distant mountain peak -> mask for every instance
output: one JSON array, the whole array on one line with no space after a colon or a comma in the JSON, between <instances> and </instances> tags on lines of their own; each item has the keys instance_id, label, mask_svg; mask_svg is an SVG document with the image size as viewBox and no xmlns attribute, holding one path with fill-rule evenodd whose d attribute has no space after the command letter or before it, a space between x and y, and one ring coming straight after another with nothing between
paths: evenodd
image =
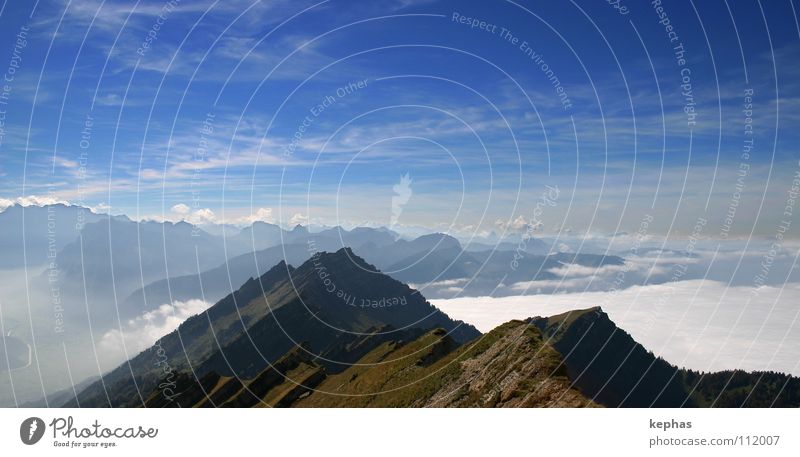
<instances>
[{"instance_id":1,"label":"distant mountain peak","mask_svg":"<svg viewBox=\"0 0 800 457\"><path fill-rule=\"evenodd\" d=\"M454 242L460 244L456 238L452 236L445 233L439 232L423 235L417 238L417 240L442 240L442 242Z\"/></svg>"},{"instance_id":2,"label":"distant mountain peak","mask_svg":"<svg viewBox=\"0 0 800 457\"><path fill-rule=\"evenodd\" d=\"M328 268L335 268L340 269L348 266L355 266L371 272L380 272L375 266L368 263L363 258L359 256L349 247L344 247L334 252L321 251L314 254L309 261L313 263L320 263L324 265Z\"/></svg>"}]
</instances>

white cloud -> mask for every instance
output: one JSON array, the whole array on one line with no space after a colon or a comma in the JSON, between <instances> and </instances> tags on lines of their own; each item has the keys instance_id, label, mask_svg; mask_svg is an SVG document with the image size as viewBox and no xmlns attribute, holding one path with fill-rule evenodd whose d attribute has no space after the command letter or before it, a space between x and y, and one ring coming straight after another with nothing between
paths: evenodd
<instances>
[{"instance_id":1,"label":"white cloud","mask_svg":"<svg viewBox=\"0 0 800 457\"><path fill-rule=\"evenodd\" d=\"M170 212L165 214L149 214L140 218L143 220L162 222L168 221L173 222L184 221L196 225L207 225L230 224L244 226L250 225L257 221L271 223L275 222L272 208L268 207L259 207L258 209L234 208L227 208L225 216L218 215L215 211L209 208L199 208L193 210L190 206L183 203L177 203L170 208ZM306 219L301 215L295 215L292 219L293 221L300 220L303 225Z\"/></svg>"},{"instance_id":2,"label":"white cloud","mask_svg":"<svg viewBox=\"0 0 800 457\"><path fill-rule=\"evenodd\" d=\"M308 219L307 216L306 216L301 213L296 213L291 217L290 222L290 226L295 226L299 224L302 225L307 224Z\"/></svg>"},{"instance_id":3,"label":"white cloud","mask_svg":"<svg viewBox=\"0 0 800 457\"><path fill-rule=\"evenodd\" d=\"M572 248L568 245L565 243L560 243L558 247L558 252L566 252L564 253L574 252Z\"/></svg>"},{"instance_id":4,"label":"white cloud","mask_svg":"<svg viewBox=\"0 0 800 457\"><path fill-rule=\"evenodd\" d=\"M264 222L273 223L274 221L271 208L267 208L261 207L249 216L245 216L238 221L240 222L250 224L259 221Z\"/></svg>"},{"instance_id":5,"label":"white cloud","mask_svg":"<svg viewBox=\"0 0 800 457\"><path fill-rule=\"evenodd\" d=\"M60 198L48 196L34 195L28 195L28 196L13 198L15 199L0 198L0 211L3 211L9 207L18 204L25 207L33 206L37 206L41 207L49 205L59 204L70 205L70 202Z\"/></svg>"},{"instance_id":6,"label":"white cloud","mask_svg":"<svg viewBox=\"0 0 800 457\"><path fill-rule=\"evenodd\" d=\"M621 265L609 264L595 267L576 264L563 264L559 267L550 269L548 271L561 277L567 278L591 276L605 276L626 270L625 265Z\"/></svg>"},{"instance_id":7,"label":"white cloud","mask_svg":"<svg viewBox=\"0 0 800 457\"><path fill-rule=\"evenodd\" d=\"M189 206L185 204L181 203L172 206L171 209L172 212L179 215L184 215L188 214L191 210Z\"/></svg>"},{"instance_id":8,"label":"white cloud","mask_svg":"<svg viewBox=\"0 0 800 457\"><path fill-rule=\"evenodd\" d=\"M608 264L596 267L576 264L563 264L558 267L546 270L560 278L556 279L545 279L517 282L510 285L509 289L510 293L554 293L598 291L616 289L621 289L634 285L662 282L673 280L672 275L676 266L686 266L698 263L699 259L684 257L642 257L633 256L624 259L625 265ZM704 272L694 272L696 278ZM677 279L691 279L685 276Z\"/></svg>"},{"instance_id":9,"label":"white cloud","mask_svg":"<svg viewBox=\"0 0 800 457\"><path fill-rule=\"evenodd\" d=\"M146 181L151 181L162 180L165 176L163 171L160 171L152 169L141 169L138 174L140 179Z\"/></svg>"},{"instance_id":10,"label":"white cloud","mask_svg":"<svg viewBox=\"0 0 800 457\"><path fill-rule=\"evenodd\" d=\"M53 159L54 164L60 167L68 170L75 171L80 168L80 164L76 161L67 159L63 157L59 156L55 156Z\"/></svg>"},{"instance_id":11,"label":"white cloud","mask_svg":"<svg viewBox=\"0 0 800 457\"><path fill-rule=\"evenodd\" d=\"M100 203L94 206L90 207L91 211L98 214L110 214L111 208L111 206L103 202Z\"/></svg>"},{"instance_id":12,"label":"white cloud","mask_svg":"<svg viewBox=\"0 0 800 457\"><path fill-rule=\"evenodd\" d=\"M523 215L520 215L516 218L509 222L499 219L495 223L498 229L504 232L507 231L514 233L522 233L528 231L540 231L542 227L542 221L532 222L527 220Z\"/></svg>"},{"instance_id":13,"label":"white cloud","mask_svg":"<svg viewBox=\"0 0 800 457\"><path fill-rule=\"evenodd\" d=\"M572 278L526 281L514 283L510 285L510 290L520 293L534 292L535 293L554 293L575 292L588 290L605 289L605 283L602 279L590 277L579 277Z\"/></svg>"},{"instance_id":14,"label":"white cloud","mask_svg":"<svg viewBox=\"0 0 800 457\"><path fill-rule=\"evenodd\" d=\"M104 359L113 363L117 363L135 355L145 349L153 345L158 339L174 330L189 317L202 312L210 307L211 303L196 299L183 302L177 301L172 304L164 304L155 309L128 321L123 329L114 329L107 332L101 337L97 344L98 349Z\"/></svg>"},{"instance_id":15,"label":"white cloud","mask_svg":"<svg viewBox=\"0 0 800 457\"><path fill-rule=\"evenodd\" d=\"M195 211L187 218L187 221L194 224L211 224L216 223L217 219L215 213L211 209L207 208L203 208Z\"/></svg>"},{"instance_id":16,"label":"white cloud","mask_svg":"<svg viewBox=\"0 0 800 457\"><path fill-rule=\"evenodd\" d=\"M154 214L143 216L141 220L161 222L173 222L184 221L196 225L216 224L221 223L214 211L209 208L200 208L193 211L191 207L183 203L174 204L170 209L170 213L166 214Z\"/></svg>"},{"instance_id":17,"label":"white cloud","mask_svg":"<svg viewBox=\"0 0 800 457\"><path fill-rule=\"evenodd\" d=\"M643 277L642 275L651 265L644 262L632 262L627 260L625 265L610 264L598 266L588 266L576 264L564 264L546 271L560 277L560 279L546 279L518 282L510 285L510 289L516 293L524 293L531 292L536 293L577 292L592 290L608 290L619 277L630 280ZM617 284L616 288L620 288L623 284Z\"/></svg>"},{"instance_id":18,"label":"white cloud","mask_svg":"<svg viewBox=\"0 0 800 457\"><path fill-rule=\"evenodd\" d=\"M456 279L451 279L438 281L427 284L430 286L451 286L460 285L464 284L469 281L470 278L460 278Z\"/></svg>"},{"instance_id":19,"label":"white cloud","mask_svg":"<svg viewBox=\"0 0 800 457\"><path fill-rule=\"evenodd\" d=\"M119 94L113 93L102 95L95 98L94 100L96 104L108 106L121 106L123 101L122 98Z\"/></svg>"},{"instance_id":20,"label":"white cloud","mask_svg":"<svg viewBox=\"0 0 800 457\"><path fill-rule=\"evenodd\" d=\"M67 205L71 204L68 201L54 197L37 195L29 195L27 196L19 197L14 200L12 204L15 203L25 207L30 206L44 206L58 204L63 204ZM9 200L3 200L6 201L11 201Z\"/></svg>"},{"instance_id":21,"label":"white cloud","mask_svg":"<svg viewBox=\"0 0 800 457\"><path fill-rule=\"evenodd\" d=\"M444 293L449 294L459 294L463 292L463 286L470 281L470 278L459 278L457 279L450 279L432 282L427 284L420 284L410 283L407 285L413 289L418 290L424 294L431 290L438 294Z\"/></svg>"},{"instance_id":22,"label":"white cloud","mask_svg":"<svg viewBox=\"0 0 800 457\"><path fill-rule=\"evenodd\" d=\"M502 297L467 297L429 301L452 317L471 323L484 332L512 319L522 319L539 315L545 316L600 305L614 322L647 348L674 364L705 371L738 368L749 370L776 370L800 375L800 311L797 306L800 301L800 283L789 283L782 287L767 286L756 289L744 286L730 287L725 282L693 280L658 285L636 286L617 292L598 292Z\"/></svg>"}]
</instances>

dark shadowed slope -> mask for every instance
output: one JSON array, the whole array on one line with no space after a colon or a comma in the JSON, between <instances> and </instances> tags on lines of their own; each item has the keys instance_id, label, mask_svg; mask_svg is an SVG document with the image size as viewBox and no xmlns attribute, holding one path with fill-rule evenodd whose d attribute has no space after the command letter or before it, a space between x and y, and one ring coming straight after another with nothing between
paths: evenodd
<instances>
[{"instance_id":1,"label":"dark shadowed slope","mask_svg":"<svg viewBox=\"0 0 800 457\"><path fill-rule=\"evenodd\" d=\"M547 318L538 317L530 319L531 323L544 332L553 347L561 353L570 377L578 388L588 397L606 406L622 407L800 407L800 379L782 373L762 372L726 371L714 373L700 373L679 368L656 356L634 340L628 333L617 327L599 307L578 310Z\"/></svg>"},{"instance_id":2,"label":"dark shadowed slope","mask_svg":"<svg viewBox=\"0 0 800 457\"><path fill-rule=\"evenodd\" d=\"M678 369L662 359L657 358L634 340L627 332L618 328L599 307L583 310L578 310L547 318L534 318L530 321L550 339L550 343L562 354L571 379L588 397L596 399L599 403L610 406L646 407L651 406L679 406L689 396L677 375Z\"/></svg>"}]
</instances>

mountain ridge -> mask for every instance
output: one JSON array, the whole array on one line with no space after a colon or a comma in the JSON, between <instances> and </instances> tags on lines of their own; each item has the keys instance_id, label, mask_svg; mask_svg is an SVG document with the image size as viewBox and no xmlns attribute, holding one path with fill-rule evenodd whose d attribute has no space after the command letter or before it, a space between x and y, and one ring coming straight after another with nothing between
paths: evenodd
<instances>
[{"instance_id":1,"label":"mountain ridge","mask_svg":"<svg viewBox=\"0 0 800 457\"><path fill-rule=\"evenodd\" d=\"M347 247L334 252L319 252L296 268L282 261L258 278L250 278L238 289L201 314L188 318L178 329L81 392L71 406L163 406L436 407L597 407L800 406L800 379L776 373L698 373L679 368L654 355L616 325L599 306L551 316L512 320L483 335L467 324L452 319L428 303L419 292L386 275ZM165 396L164 386L184 397L177 401Z\"/></svg>"},{"instance_id":2,"label":"mountain ridge","mask_svg":"<svg viewBox=\"0 0 800 457\"><path fill-rule=\"evenodd\" d=\"M457 341L463 342L481 335L474 327L452 319L431 305L418 292L380 272L348 249L343 248L335 253L322 252L296 269L282 261L259 278L250 278L235 292L222 299L203 313L188 319L174 331L160 339L154 347L139 354L104 377L108 384L122 383L117 389L119 401L106 399L100 382L79 394L79 403L84 405L109 403L114 406L135 405L139 390L148 391L157 381L158 353L165 354L166 359L172 371L191 370L201 375L214 371L224 375L251 376L257 374L272 360L276 360L290 348L304 341L327 352L315 355L332 371L336 371L337 364L352 362L352 354L361 354L365 349L350 353L346 347L360 341L368 347L381 343L385 338L377 337L363 342L365 336L413 334L419 328L446 327ZM343 361L332 360L329 356L343 356ZM320 266L330 269L321 276ZM336 347L329 347L332 341L340 342ZM330 284L335 284L336 290L330 289ZM359 259L355 265L350 259Z\"/></svg>"}]
</instances>

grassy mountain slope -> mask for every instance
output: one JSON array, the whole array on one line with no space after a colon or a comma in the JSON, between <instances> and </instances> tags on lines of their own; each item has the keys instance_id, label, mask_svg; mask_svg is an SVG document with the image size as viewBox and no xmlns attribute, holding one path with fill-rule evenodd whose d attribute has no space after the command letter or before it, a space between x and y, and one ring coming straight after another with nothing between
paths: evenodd
<instances>
[{"instance_id":1,"label":"grassy mountain slope","mask_svg":"<svg viewBox=\"0 0 800 457\"><path fill-rule=\"evenodd\" d=\"M298 402L296 406L309 407L568 407L593 405L572 387L561 366L559 354L544 343L540 331L520 321L512 321L497 328L475 341L457 348L441 330L435 330L408 344L387 343L377 348L348 370L328 378L316 388L312 394Z\"/></svg>"},{"instance_id":2,"label":"grassy mountain slope","mask_svg":"<svg viewBox=\"0 0 800 457\"><path fill-rule=\"evenodd\" d=\"M182 379L174 400L168 401L160 390L150 393L146 407L172 406L275 407L295 406L300 407L564 407L597 406L571 387L557 352L545 344L540 331L520 321L512 321L465 345L459 345L442 329L432 330L414 339L386 341L374 348L349 368L338 373L329 373L311 354L311 348L306 345L293 348L275 363L251 379L242 381L212 373L193 383Z\"/></svg>"}]
</instances>

